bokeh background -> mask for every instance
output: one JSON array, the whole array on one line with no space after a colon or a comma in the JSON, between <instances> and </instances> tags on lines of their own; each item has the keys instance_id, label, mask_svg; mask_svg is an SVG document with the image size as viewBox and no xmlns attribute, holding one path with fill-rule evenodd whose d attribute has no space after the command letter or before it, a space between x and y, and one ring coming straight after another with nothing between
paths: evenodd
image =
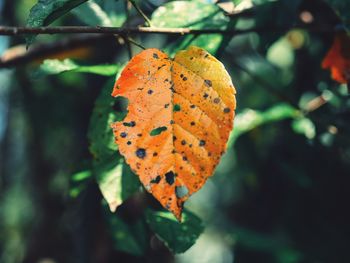
<instances>
[{"instance_id":1,"label":"bokeh background","mask_svg":"<svg viewBox=\"0 0 350 263\"><path fill-rule=\"evenodd\" d=\"M88 134L98 122L90 122L96 99L104 91L109 96L116 74L129 59L142 49L122 38L96 35L39 35L26 54L24 37L0 36L0 263L108 262L251 263L350 263L350 216L349 212L350 190L350 103L348 86L332 80L329 72L321 68L322 61L330 47L342 21L329 2L320 0L236 1L172 1L149 0L136 2L157 27L172 27L257 29L250 33L230 35L172 36L152 34L130 35L134 41L147 48L157 47L171 54L190 45L204 47L222 61L230 74L237 91L237 106L235 128L230 140L228 149L214 175L201 190L190 198L185 207L200 218L205 228L195 244L183 254L173 254L146 224L139 228L128 224L141 220L146 207L160 208L156 201L137 186L137 193L126 200L114 214L110 212L101 192L93 162ZM96 0L84 4L55 21L52 25L77 25L136 26L145 22L136 10L124 1ZM0 25L25 25L30 9L37 1L31 0L0 0ZM89 65L110 64L111 73L91 74ZM59 62L45 59L69 59L77 65L75 69ZM336 29L327 31L300 29L307 26ZM123 109L123 102L113 103L113 110L120 113ZM239 16L227 16L222 12L243 11ZM96 132L111 134L103 128ZM125 171L124 176L137 177Z\"/></svg>"}]
</instances>

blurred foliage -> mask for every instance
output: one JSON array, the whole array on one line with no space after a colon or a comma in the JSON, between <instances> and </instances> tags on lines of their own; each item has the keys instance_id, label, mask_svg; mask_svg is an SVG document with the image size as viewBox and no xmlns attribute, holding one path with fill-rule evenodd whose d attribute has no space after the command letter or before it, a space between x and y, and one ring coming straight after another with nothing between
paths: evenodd
<instances>
[{"instance_id":1,"label":"blurred foliage","mask_svg":"<svg viewBox=\"0 0 350 263\"><path fill-rule=\"evenodd\" d=\"M328 72L321 69L321 62L330 47L336 30L345 30L348 23L350 2L337 0L239 0L225 1L203 0L181 1L148 0L135 2L151 20L152 26L230 29L252 29L251 33L223 36L219 34L174 36L148 34L128 36L144 46L161 48L171 55L190 45L197 45L216 55L229 71L237 90L237 109L234 130L231 135L227 151L214 175L186 205L183 223L179 223L142 189L138 180L118 152L109 124L124 118L128 101L110 97L116 74L120 73L124 64L141 49L122 38L116 38L112 46L101 41L92 55L75 60L69 57L59 60L44 60L40 66L30 64L0 70L0 262L8 263L27 262L163 262L270 263L349 262L348 246L350 239L348 203L350 178L350 102L348 85L335 83ZM52 1L0 0L0 24L20 25L27 19L28 26L63 25L138 26L145 21L134 7L122 0ZM0 37L0 57L7 47L25 43L24 39ZM37 41L53 42L69 35L37 36ZM309 31L301 29L308 26L335 28L334 32ZM227 10L238 11L236 15L226 16Z\"/></svg>"}]
</instances>

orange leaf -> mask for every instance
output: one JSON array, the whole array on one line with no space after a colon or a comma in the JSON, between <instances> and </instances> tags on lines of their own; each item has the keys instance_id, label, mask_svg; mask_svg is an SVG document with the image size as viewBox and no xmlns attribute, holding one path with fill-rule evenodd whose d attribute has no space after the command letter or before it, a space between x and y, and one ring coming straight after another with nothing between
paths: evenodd
<instances>
[{"instance_id":1,"label":"orange leaf","mask_svg":"<svg viewBox=\"0 0 350 263\"><path fill-rule=\"evenodd\" d=\"M350 38L345 32L341 32L336 34L334 41L332 46L328 52L322 63L322 67L325 69L329 68L331 70L332 78L340 83L348 83L350 80Z\"/></svg>"},{"instance_id":2,"label":"orange leaf","mask_svg":"<svg viewBox=\"0 0 350 263\"><path fill-rule=\"evenodd\" d=\"M120 78L116 81L112 96L123 96L129 99L128 114L123 121L112 124L116 143L118 144L120 153L125 156L127 162L138 176L145 187L163 206L170 211L180 220L183 204L188 197L202 187L206 180L213 172L226 148L226 143L233 126L234 111L236 106L235 97L235 91L230 78L223 65L215 58L199 47L191 47L187 50L179 51L173 60L158 49L148 49L133 57L123 71Z\"/></svg>"}]
</instances>

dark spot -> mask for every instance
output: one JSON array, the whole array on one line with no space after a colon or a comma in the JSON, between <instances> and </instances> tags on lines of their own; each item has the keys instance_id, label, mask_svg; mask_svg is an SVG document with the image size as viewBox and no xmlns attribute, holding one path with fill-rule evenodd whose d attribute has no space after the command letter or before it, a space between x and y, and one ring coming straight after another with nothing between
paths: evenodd
<instances>
[{"instance_id":1,"label":"dark spot","mask_svg":"<svg viewBox=\"0 0 350 263\"><path fill-rule=\"evenodd\" d=\"M190 57L190 60L193 60L194 58L195 57Z\"/></svg>"},{"instance_id":2,"label":"dark spot","mask_svg":"<svg viewBox=\"0 0 350 263\"><path fill-rule=\"evenodd\" d=\"M186 141L184 140L182 140L181 143L182 145L186 145Z\"/></svg>"},{"instance_id":3,"label":"dark spot","mask_svg":"<svg viewBox=\"0 0 350 263\"><path fill-rule=\"evenodd\" d=\"M173 141L176 141L177 137L175 136L173 136Z\"/></svg>"},{"instance_id":4,"label":"dark spot","mask_svg":"<svg viewBox=\"0 0 350 263\"><path fill-rule=\"evenodd\" d=\"M203 57L206 58L210 55L208 54L207 54Z\"/></svg>"},{"instance_id":5,"label":"dark spot","mask_svg":"<svg viewBox=\"0 0 350 263\"><path fill-rule=\"evenodd\" d=\"M193 121L189 124L192 126L196 125L195 124L195 122Z\"/></svg>"},{"instance_id":6,"label":"dark spot","mask_svg":"<svg viewBox=\"0 0 350 263\"><path fill-rule=\"evenodd\" d=\"M209 157L213 155L212 154L211 152L208 152L208 155Z\"/></svg>"},{"instance_id":7,"label":"dark spot","mask_svg":"<svg viewBox=\"0 0 350 263\"><path fill-rule=\"evenodd\" d=\"M172 154L175 154L177 152L174 150L172 150Z\"/></svg>"},{"instance_id":8,"label":"dark spot","mask_svg":"<svg viewBox=\"0 0 350 263\"><path fill-rule=\"evenodd\" d=\"M190 108L194 109L196 106L195 105L191 105Z\"/></svg>"},{"instance_id":9,"label":"dark spot","mask_svg":"<svg viewBox=\"0 0 350 263\"><path fill-rule=\"evenodd\" d=\"M181 110L181 106L179 104L175 104L173 108L173 111L176 112L180 111Z\"/></svg>"},{"instance_id":10,"label":"dark spot","mask_svg":"<svg viewBox=\"0 0 350 263\"><path fill-rule=\"evenodd\" d=\"M142 137L142 134L141 133L136 135L139 137Z\"/></svg>"},{"instance_id":11,"label":"dark spot","mask_svg":"<svg viewBox=\"0 0 350 263\"><path fill-rule=\"evenodd\" d=\"M220 99L218 98L216 98L212 101L216 104L220 103Z\"/></svg>"},{"instance_id":12,"label":"dark spot","mask_svg":"<svg viewBox=\"0 0 350 263\"><path fill-rule=\"evenodd\" d=\"M159 153L155 152L153 154L154 157L158 156L158 154Z\"/></svg>"},{"instance_id":13,"label":"dark spot","mask_svg":"<svg viewBox=\"0 0 350 263\"><path fill-rule=\"evenodd\" d=\"M186 156L183 156L182 160L183 158L183 161L187 161L188 160Z\"/></svg>"},{"instance_id":14,"label":"dark spot","mask_svg":"<svg viewBox=\"0 0 350 263\"><path fill-rule=\"evenodd\" d=\"M150 95L153 93L153 89L152 91L151 89L146 92Z\"/></svg>"},{"instance_id":15,"label":"dark spot","mask_svg":"<svg viewBox=\"0 0 350 263\"><path fill-rule=\"evenodd\" d=\"M225 108L223 112L225 113L229 113L230 112L230 108Z\"/></svg>"},{"instance_id":16,"label":"dark spot","mask_svg":"<svg viewBox=\"0 0 350 263\"><path fill-rule=\"evenodd\" d=\"M123 122L123 125L127 127L134 127L136 125L135 121L130 121L132 122Z\"/></svg>"},{"instance_id":17,"label":"dark spot","mask_svg":"<svg viewBox=\"0 0 350 263\"><path fill-rule=\"evenodd\" d=\"M199 146L203 146L207 143L203 140L200 140L199 142Z\"/></svg>"},{"instance_id":18,"label":"dark spot","mask_svg":"<svg viewBox=\"0 0 350 263\"><path fill-rule=\"evenodd\" d=\"M142 148L138 148L140 149L137 149L135 153L138 158L143 159L146 157L146 150Z\"/></svg>"},{"instance_id":19,"label":"dark spot","mask_svg":"<svg viewBox=\"0 0 350 263\"><path fill-rule=\"evenodd\" d=\"M187 77L183 77L183 81L186 81L187 79Z\"/></svg>"},{"instance_id":20,"label":"dark spot","mask_svg":"<svg viewBox=\"0 0 350 263\"><path fill-rule=\"evenodd\" d=\"M167 77L164 81L164 82L168 82L169 81Z\"/></svg>"},{"instance_id":21,"label":"dark spot","mask_svg":"<svg viewBox=\"0 0 350 263\"><path fill-rule=\"evenodd\" d=\"M127 145L131 145L132 144L131 141L127 141Z\"/></svg>"},{"instance_id":22,"label":"dark spot","mask_svg":"<svg viewBox=\"0 0 350 263\"><path fill-rule=\"evenodd\" d=\"M183 170L183 168L184 167L180 166L180 170Z\"/></svg>"},{"instance_id":23,"label":"dark spot","mask_svg":"<svg viewBox=\"0 0 350 263\"><path fill-rule=\"evenodd\" d=\"M124 138L127 137L127 133L123 132L121 134L120 132L120 137Z\"/></svg>"},{"instance_id":24,"label":"dark spot","mask_svg":"<svg viewBox=\"0 0 350 263\"><path fill-rule=\"evenodd\" d=\"M183 78L185 76L182 74L180 74L180 77Z\"/></svg>"},{"instance_id":25,"label":"dark spot","mask_svg":"<svg viewBox=\"0 0 350 263\"><path fill-rule=\"evenodd\" d=\"M158 184L160 182L161 178L159 175L158 176L150 181L150 183L154 184Z\"/></svg>"},{"instance_id":26,"label":"dark spot","mask_svg":"<svg viewBox=\"0 0 350 263\"><path fill-rule=\"evenodd\" d=\"M176 93L174 87L174 85L172 85L169 89L174 93Z\"/></svg>"},{"instance_id":27,"label":"dark spot","mask_svg":"<svg viewBox=\"0 0 350 263\"><path fill-rule=\"evenodd\" d=\"M150 133L151 136L155 136L161 134L162 132L167 130L167 127L165 126L161 126L163 127L160 127L153 129Z\"/></svg>"},{"instance_id":28,"label":"dark spot","mask_svg":"<svg viewBox=\"0 0 350 263\"><path fill-rule=\"evenodd\" d=\"M158 59L159 59L159 58L158 54L154 53L153 54L153 58Z\"/></svg>"},{"instance_id":29,"label":"dark spot","mask_svg":"<svg viewBox=\"0 0 350 263\"><path fill-rule=\"evenodd\" d=\"M209 80L204 80L205 84L209 87L213 86L212 85L212 82Z\"/></svg>"},{"instance_id":30,"label":"dark spot","mask_svg":"<svg viewBox=\"0 0 350 263\"><path fill-rule=\"evenodd\" d=\"M139 169L140 169L141 164L140 163L136 163L136 168Z\"/></svg>"},{"instance_id":31,"label":"dark spot","mask_svg":"<svg viewBox=\"0 0 350 263\"><path fill-rule=\"evenodd\" d=\"M200 169L202 172L205 171L205 167L201 166Z\"/></svg>"},{"instance_id":32,"label":"dark spot","mask_svg":"<svg viewBox=\"0 0 350 263\"><path fill-rule=\"evenodd\" d=\"M169 104L165 104L164 107L164 108L168 108L169 106Z\"/></svg>"},{"instance_id":33,"label":"dark spot","mask_svg":"<svg viewBox=\"0 0 350 263\"><path fill-rule=\"evenodd\" d=\"M175 122L176 121L172 120L171 119L170 124L174 124Z\"/></svg>"},{"instance_id":34,"label":"dark spot","mask_svg":"<svg viewBox=\"0 0 350 263\"><path fill-rule=\"evenodd\" d=\"M192 144L189 144L189 147L192 148Z\"/></svg>"},{"instance_id":35,"label":"dark spot","mask_svg":"<svg viewBox=\"0 0 350 263\"><path fill-rule=\"evenodd\" d=\"M173 171L170 171L165 174L165 179L168 184L171 185L175 182L175 173L174 175Z\"/></svg>"},{"instance_id":36,"label":"dark spot","mask_svg":"<svg viewBox=\"0 0 350 263\"><path fill-rule=\"evenodd\" d=\"M209 95L206 93L204 93L203 98L206 98L204 99L208 98Z\"/></svg>"}]
</instances>

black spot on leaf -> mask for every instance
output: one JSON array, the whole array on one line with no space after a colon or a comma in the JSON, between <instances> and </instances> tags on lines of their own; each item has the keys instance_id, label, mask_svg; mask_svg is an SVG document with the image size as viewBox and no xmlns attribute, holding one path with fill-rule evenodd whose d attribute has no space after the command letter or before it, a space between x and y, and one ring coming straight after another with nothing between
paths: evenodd
<instances>
[{"instance_id":1,"label":"black spot on leaf","mask_svg":"<svg viewBox=\"0 0 350 263\"><path fill-rule=\"evenodd\" d=\"M159 175L158 176L150 181L150 183L154 184L158 184L160 182L161 178Z\"/></svg>"},{"instance_id":2,"label":"black spot on leaf","mask_svg":"<svg viewBox=\"0 0 350 263\"><path fill-rule=\"evenodd\" d=\"M204 80L205 84L209 87L213 86L212 85L212 82L209 80Z\"/></svg>"},{"instance_id":3,"label":"black spot on leaf","mask_svg":"<svg viewBox=\"0 0 350 263\"><path fill-rule=\"evenodd\" d=\"M175 173L174 175L173 171L170 171L165 174L165 179L168 184L171 185L175 182Z\"/></svg>"},{"instance_id":4,"label":"black spot on leaf","mask_svg":"<svg viewBox=\"0 0 350 263\"><path fill-rule=\"evenodd\" d=\"M142 148L138 148L140 149L137 149L135 153L138 158L143 159L146 157L146 150Z\"/></svg>"},{"instance_id":5,"label":"black spot on leaf","mask_svg":"<svg viewBox=\"0 0 350 263\"><path fill-rule=\"evenodd\" d=\"M132 122L123 122L123 125L127 127L134 127L136 125L135 121L130 121Z\"/></svg>"},{"instance_id":6,"label":"black spot on leaf","mask_svg":"<svg viewBox=\"0 0 350 263\"><path fill-rule=\"evenodd\" d=\"M176 112L180 111L181 110L181 106L179 104L175 104L173 108L173 111Z\"/></svg>"},{"instance_id":7,"label":"black spot on leaf","mask_svg":"<svg viewBox=\"0 0 350 263\"><path fill-rule=\"evenodd\" d=\"M230 108L225 108L224 111L224 113L229 113L230 112Z\"/></svg>"}]
</instances>

